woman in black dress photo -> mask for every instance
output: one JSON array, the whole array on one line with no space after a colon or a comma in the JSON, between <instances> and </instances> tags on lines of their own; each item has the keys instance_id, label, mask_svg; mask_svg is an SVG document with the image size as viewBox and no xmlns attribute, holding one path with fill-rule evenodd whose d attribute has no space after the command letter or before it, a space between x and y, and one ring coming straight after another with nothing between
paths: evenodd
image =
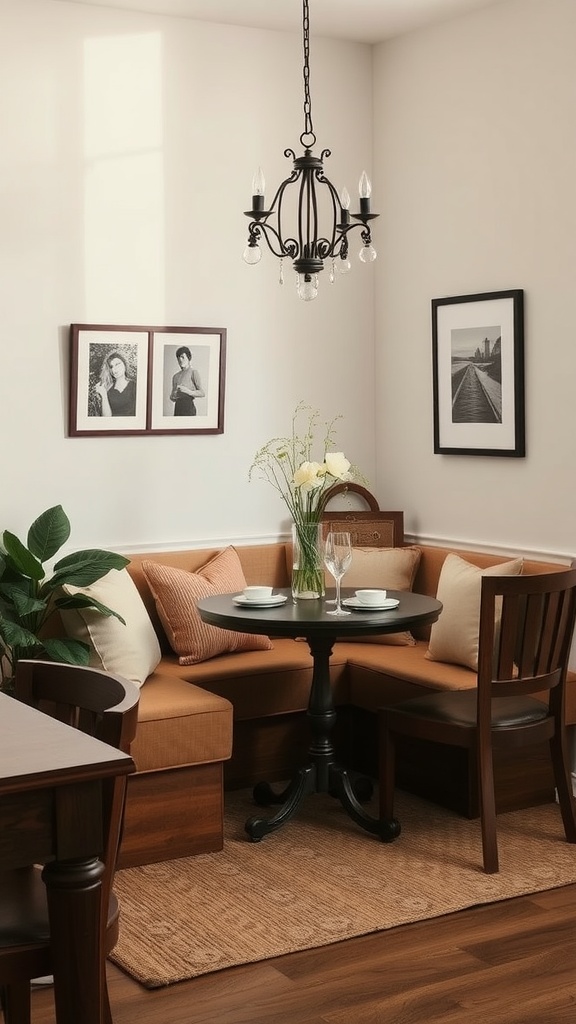
<instances>
[{"instance_id":1,"label":"woman in black dress photo","mask_svg":"<svg viewBox=\"0 0 576 1024\"><path fill-rule=\"evenodd\" d=\"M95 386L95 390L100 399L100 415L105 417L116 416L136 416L136 381L128 376L128 368L126 360L120 352L114 351L105 359L101 372L100 379Z\"/></svg>"}]
</instances>

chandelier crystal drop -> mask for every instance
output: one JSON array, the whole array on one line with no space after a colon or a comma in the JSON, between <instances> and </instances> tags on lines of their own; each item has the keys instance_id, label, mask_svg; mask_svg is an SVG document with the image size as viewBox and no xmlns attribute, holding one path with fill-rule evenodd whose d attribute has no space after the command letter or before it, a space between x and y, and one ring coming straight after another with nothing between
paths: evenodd
<instances>
[{"instance_id":1,"label":"chandelier crystal drop","mask_svg":"<svg viewBox=\"0 0 576 1024\"><path fill-rule=\"evenodd\" d=\"M290 258L297 276L297 293L305 301L310 301L318 295L319 277L326 259L331 261L330 281L334 280L335 261L339 260L341 273L350 271L348 233L358 227L363 245L358 256L363 263L373 262L377 255L371 239L370 221L379 215L371 212L371 182L363 170L359 182L359 212L350 214L350 197L346 187L339 192L324 173L324 161L332 152L326 148L317 156L311 151L316 143L311 114L309 51L309 0L303 0L303 29L304 130L299 139L304 151L299 158L290 147L283 154L293 161L293 171L279 186L268 209L266 209L264 173L259 167L252 181L252 208L244 214L250 218L247 243L243 256L247 264L254 265L260 261L262 254L260 242L264 241L272 254L281 260ZM286 228L289 188L292 184L297 186L296 211L296 223L290 229Z\"/></svg>"}]
</instances>

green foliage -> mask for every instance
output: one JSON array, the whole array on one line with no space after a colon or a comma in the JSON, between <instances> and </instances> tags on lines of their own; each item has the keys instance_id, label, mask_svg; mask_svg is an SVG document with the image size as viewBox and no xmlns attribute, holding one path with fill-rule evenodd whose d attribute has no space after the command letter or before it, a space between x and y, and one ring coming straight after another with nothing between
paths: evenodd
<instances>
[{"instance_id":1,"label":"green foliage","mask_svg":"<svg viewBox=\"0 0 576 1024\"><path fill-rule=\"evenodd\" d=\"M129 562L125 557L102 549L87 549L65 556L54 564L52 574L47 577L45 563L54 557L70 536L70 522L60 504L45 511L30 526L26 544L8 530L3 531L0 552L0 689L9 690L17 661L21 658L41 657L50 660L82 665L89 664L89 647L86 643L62 637L50 638L45 635L47 622L52 614L59 609L91 608L106 616L112 615L125 622L115 611L83 594L69 596L60 589L66 584L78 587L88 587L113 569L121 569Z\"/></svg>"}]
</instances>

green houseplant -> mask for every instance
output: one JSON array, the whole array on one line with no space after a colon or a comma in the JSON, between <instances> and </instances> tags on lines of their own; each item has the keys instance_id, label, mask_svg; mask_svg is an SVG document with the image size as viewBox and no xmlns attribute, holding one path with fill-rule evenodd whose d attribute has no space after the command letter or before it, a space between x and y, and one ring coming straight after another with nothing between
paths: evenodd
<instances>
[{"instance_id":1,"label":"green houseplant","mask_svg":"<svg viewBox=\"0 0 576 1024\"><path fill-rule=\"evenodd\" d=\"M30 526L26 544L6 529L2 534L0 549L0 689L11 692L16 663L19 659L41 657L49 660L81 665L88 665L90 649L87 644L76 640L45 635L49 618L57 609L92 608L106 616L112 615L124 622L116 612L84 594L68 595L60 589L67 584L85 588L100 579L112 569L122 569L129 560L115 553L99 549L80 550L62 558L54 564L52 574L47 576L45 563L53 558L70 536L70 521L60 504L43 512Z\"/></svg>"}]
</instances>

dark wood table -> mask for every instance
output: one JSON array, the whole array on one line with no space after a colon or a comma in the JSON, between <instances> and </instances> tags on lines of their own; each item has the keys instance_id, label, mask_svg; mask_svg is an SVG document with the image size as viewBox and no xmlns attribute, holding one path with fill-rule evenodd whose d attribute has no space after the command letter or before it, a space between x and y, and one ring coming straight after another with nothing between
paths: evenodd
<instances>
[{"instance_id":1,"label":"dark wood table","mask_svg":"<svg viewBox=\"0 0 576 1024\"><path fill-rule=\"evenodd\" d=\"M339 638L400 632L437 620L442 609L441 602L427 596L406 592L388 591L388 596L399 599L399 607L390 611L359 611L340 617L328 614L330 608L324 600L292 600L290 589L275 591L287 595L287 603L274 607L251 607L234 605L231 594L202 599L198 603L199 613L204 622L226 629L275 636L306 637L313 659L313 675L308 707L308 716L311 738L308 763L298 770L284 791L279 795L266 783L259 783L254 790L255 801L262 806L281 803L280 809L271 818L253 817L246 822L246 831L252 841L258 841L293 817L305 796L313 792L328 792L339 798L346 811L358 825L385 841L391 841L400 833L400 824L395 820L375 819L367 813L358 799L369 796L367 787L354 781L348 770L337 761L331 737L336 717L330 680L329 661L335 641ZM343 599L354 592L342 590Z\"/></svg>"},{"instance_id":2,"label":"dark wood table","mask_svg":"<svg viewBox=\"0 0 576 1024\"><path fill-rule=\"evenodd\" d=\"M57 1024L104 1024L103 983L106 968L102 940L105 923L102 919L101 882L104 866L98 858L103 849L102 800L103 780L135 771L135 764L130 756L0 692L0 872L43 862L43 878L47 888Z\"/></svg>"}]
</instances>

